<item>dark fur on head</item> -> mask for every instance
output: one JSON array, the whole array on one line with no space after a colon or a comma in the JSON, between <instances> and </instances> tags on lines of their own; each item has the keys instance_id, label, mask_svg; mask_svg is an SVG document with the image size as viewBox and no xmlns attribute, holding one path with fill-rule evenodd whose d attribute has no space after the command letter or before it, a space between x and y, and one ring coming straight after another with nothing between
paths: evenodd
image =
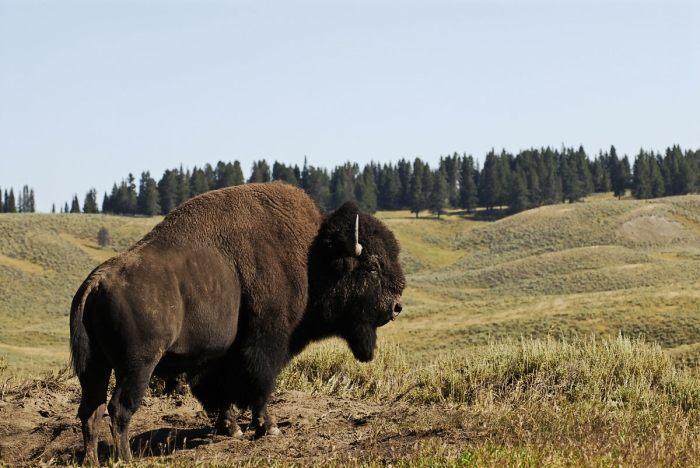
<instances>
[{"instance_id":1,"label":"dark fur on head","mask_svg":"<svg viewBox=\"0 0 700 468\"><path fill-rule=\"evenodd\" d=\"M372 360L376 343L376 329L389 321L405 287L405 278L398 260L400 248L393 234L378 219L361 211L354 202L346 202L337 210L324 219L318 234L310 248L308 272L310 297L309 311L327 333L345 338L357 360L366 361ZM357 258L348 246L354 244L354 233L355 219L359 214L359 242L362 246L362 252Z\"/></svg>"}]
</instances>

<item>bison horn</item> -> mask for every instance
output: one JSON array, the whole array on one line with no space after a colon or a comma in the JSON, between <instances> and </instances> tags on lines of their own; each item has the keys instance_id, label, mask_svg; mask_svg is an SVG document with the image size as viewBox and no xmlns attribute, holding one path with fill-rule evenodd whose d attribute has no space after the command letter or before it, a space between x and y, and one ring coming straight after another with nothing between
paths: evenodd
<instances>
[{"instance_id":1,"label":"bison horn","mask_svg":"<svg viewBox=\"0 0 700 468\"><path fill-rule=\"evenodd\" d=\"M359 215L356 216L356 217L354 243L354 254L359 257L362 251L362 246L359 242Z\"/></svg>"}]
</instances>

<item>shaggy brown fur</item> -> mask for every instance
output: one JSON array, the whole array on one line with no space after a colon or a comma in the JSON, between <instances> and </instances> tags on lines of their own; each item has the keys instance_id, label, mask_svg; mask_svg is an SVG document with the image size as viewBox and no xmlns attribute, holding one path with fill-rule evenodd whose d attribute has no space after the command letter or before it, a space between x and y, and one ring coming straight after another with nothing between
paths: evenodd
<instances>
[{"instance_id":1,"label":"shaggy brown fur","mask_svg":"<svg viewBox=\"0 0 700 468\"><path fill-rule=\"evenodd\" d=\"M265 409L279 370L311 341L334 335L345 337L358 360L371 360L376 342L376 329L397 316L405 280L398 261L398 243L382 223L348 202L325 219L305 192L282 183L244 185L207 193L182 204L131 249L95 268L76 293L71 310L71 349L73 365L84 392L78 412L82 422L87 460L97 462L97 433L105 405L109 375L114 368L117 384L108 406L117 456L129 460L128 428L131 417L138 408L153 373L170 381L179 373L187 373L194 394L208 411L220 411L216 430L231 435L240 435L232 405L251 408L258 433L280 433ZM347 245L354 245L354 221L359 215L362 253L359 257Z\"/></svg>"}]
</instances>

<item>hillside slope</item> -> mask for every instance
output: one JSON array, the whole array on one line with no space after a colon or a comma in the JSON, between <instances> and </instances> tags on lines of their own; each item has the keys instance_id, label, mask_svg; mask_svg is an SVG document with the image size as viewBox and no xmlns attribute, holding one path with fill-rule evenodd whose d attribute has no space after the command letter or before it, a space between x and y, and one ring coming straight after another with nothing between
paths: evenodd
<instances>
[{"instance_id":1,"label":"hillside slope","mask_svg":"<svg viewBox=\"0 0 700 468\"><path fill-rule=\"evenodd\" d=\"M624 334L658 342L680 359L693 363L700 352L700 195L643 201L610 200L542 207L493 222L476 221L456 214L438 219L422 216L417 219L408 212L378 213L400 240L408 284L404 297L406 308L398 320L381 329L380 334L399 343L413 360L427 359L447 350L488 343L506 337L562 337ZM13 374L34 373L66 364L68 355L68 314L72 296L86 275L102 261L133 244L161 219L97 215L0 214L0 356L5 356ZM109 230L113 246L105 250L97 247L97 231L103 226Z\"/></svg>"},{"instance_id":2,"label":"hillside slope","mask_svg":"<svg viewBox=\"0 0 700 468\"><path fill-rule=\"evenodd\" d=\"M102 262L135 242L158 222L161 218L140 218L77 214L0 214L0 324L0 356L5 356L13 373L31 373L66 365L68 356L68 316L73 295L90 271ZM97 233L102 226L108 229L112 245L106 249L100 249L97 244Z\"/></svg>"},{"instance_id":3,"label":"hillside slope","mask_svg":"<svg viewBox=\"0 0 700 468\"><path fill-rule=\"evenodd\" d=\"M680 359L694 364L700 347L700 196L686 196L644 201L612 200L541 207L490 223L476 223L458 216L435 219L399 219L393 213L384 220L396 233L404 248L404 262L409 272L405 315L385 332L404 345L412 356L425 356L449 349L481 344L506 337L583 336L593 333L604 336L620 333L633 336L644 335L647 340L657 341Z\"/></svg>"}]
</instances>

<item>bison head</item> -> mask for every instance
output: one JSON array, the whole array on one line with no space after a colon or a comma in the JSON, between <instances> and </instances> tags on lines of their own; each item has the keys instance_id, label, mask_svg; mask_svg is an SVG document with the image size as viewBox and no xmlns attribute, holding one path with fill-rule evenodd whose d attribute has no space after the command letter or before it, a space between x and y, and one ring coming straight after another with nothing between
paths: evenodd
<instances>
[{"instance_id":1,"label":"bison head","mask_svg":"<svg viewBox=\"0 0 700 468\"><path fill-rule=\"evenodd\" d=\"M326 217L309 251L309 273L310 303L316 322L317 337L339 335L347 341L355 357L365 363L373 358L377 337L376 329L396 318L401 311L401 295L405 286L405 279L399 261L399 246L393 234L377 218L361 211L357 205L348 201L337 210Z\"/></svg>"}]
</instances>

